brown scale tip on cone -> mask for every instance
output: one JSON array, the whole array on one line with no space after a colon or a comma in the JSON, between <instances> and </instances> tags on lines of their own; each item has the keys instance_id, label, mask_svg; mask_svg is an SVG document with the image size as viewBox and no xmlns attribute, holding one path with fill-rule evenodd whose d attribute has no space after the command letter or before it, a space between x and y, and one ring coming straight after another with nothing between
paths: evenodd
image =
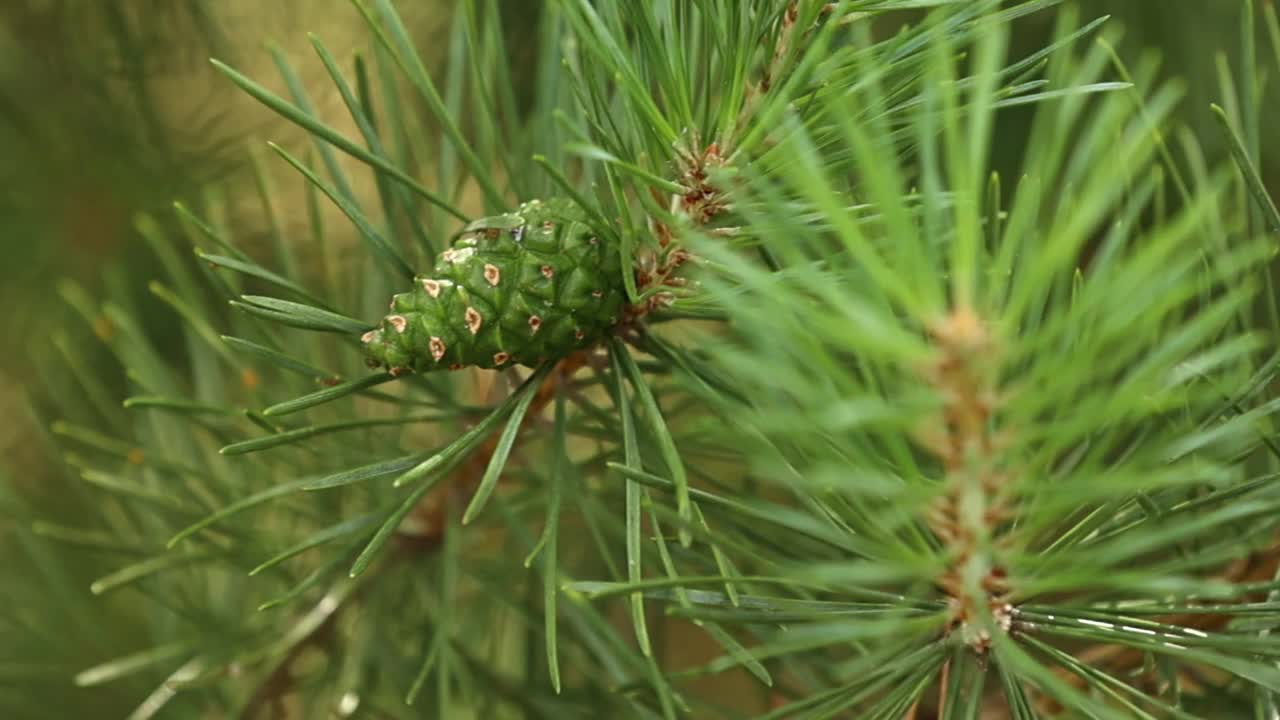
<instances>
[{"instance_id":1,"label":"brown scale tip on cone","mask_svg":"<svg viewBox=\"0 0 1280 720\"><path fill-rule=\"evenodd\" d=\"M384 327L364 333L360 338L364 346L367 365L372 368L392 368L409 366L410 357L399 347L396 334L388 332Z\"/></svg>"}]
</instances>

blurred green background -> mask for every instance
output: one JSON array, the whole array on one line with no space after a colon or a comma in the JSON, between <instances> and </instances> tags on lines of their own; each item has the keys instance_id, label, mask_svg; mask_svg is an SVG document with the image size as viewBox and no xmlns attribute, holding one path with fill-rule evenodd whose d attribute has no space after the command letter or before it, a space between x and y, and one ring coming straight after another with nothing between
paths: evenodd
<instances>
[{"instance_id":1,"label":"blurred green background","mask_svg":"<svg viewBox=\"0 0 1280 720\"><path fill-rule=\"evenodd\" d=\"M84 325L73 321L56 291L58 280L72 279L93 292L107 282L130 288L146 329L161 336L174 330L171 319L146 297L155 262L134 225L139 214L172 219L171 206L216 188L231 216L219 218L250 246L269 231L251 171L251 149L262 150L267 139L306 152L306 135L235 88L207 62L214 56L276 87L279 80L267 48L274 43L299 70L321 115L344 129L350 123L306 36L315 32L347 66L356 52L367 48L368 38L357 10L344 0L4 0L0 5L0 244L6 260L0 266L0 329L10 340L8 352L0 353L0 411L16 422L0 423L0 448L12 473L38 476L46 448L32 442L27 403L39 408L41 395L70 370L54 339L73 350L86 370L93 368L92 347L78 339ZM415 30L425 58L435 57L452 2L400 2L402 14ZM299 183L280 184L276 205L286 209L285 224L305 214ZM334 222L332 232L345 233L343 224Z\"/></svg>"},{"instance_id":2,"label":"blurred green background","mask_svg":"<svg viewBox=\"0 0 1280 720\"><path fill-rule=\"evenodd\" d=\"M92 291L108 283L129 288L145 329L156 338L172 337L173 361L182 361L173 319L146 294L155 263L134 225L140 212L166 218L174 200L195 198L215 186L226 199L224 223L248 246L269 232L250 170L250 148L270 139L305 152L308 141L304 134L238 91L207 63L212 55L275 88L279 83L265 44L274 41L300 71L321 116L345 128L347 115L306 38L317 33L345 64L369 42L357 12L344 0L4 0L0 2L0 254L0 330L9 341L0 356L0 468L21 497L22 505L73 524L78 508L63 499L40 407L71 372L94 372L96 351L83 322L74 322L56 290L59 280L70 277ZM1224 146L1209 113L1209 102L1231 103L1224 78L1239 77L1243 0L1088 0L1079 5L1084 20L1108 13L1125 31L1120 53L1127 63L1137 64L1146 52L1160 55L1164 77L1181 79L1188 89L1180 117L1211 159L1223 157ZM398 5L427 61L442 55L454 0L401 0ZM1014 112L998 131L996 167L1015 168L1029 112ZM1053 27L1055 10L1022 19L1012 52L1021 56L1043 46ZM305 221L306 209L297 183L281 184L276 202L285 223ZM102 558L42 558L85 582L103 572ZM31 549L17 546L16 536L0 524L0 566ZM537 0L507 0L512 35L521 35L520 17ZM117 717L124 701L104 690L97 706L104 717ZM1259 21L1258 44L1262 67L1276 67L1274 52ZM1266 145L1264 126L1264 176L1273 177L1279 158ZM334 221L329 232L350 233L346 223ZM21 574L5 573L0 583L18 582ZM110 377L122 392L124 377Z\"/></svg>"}]
</instances>

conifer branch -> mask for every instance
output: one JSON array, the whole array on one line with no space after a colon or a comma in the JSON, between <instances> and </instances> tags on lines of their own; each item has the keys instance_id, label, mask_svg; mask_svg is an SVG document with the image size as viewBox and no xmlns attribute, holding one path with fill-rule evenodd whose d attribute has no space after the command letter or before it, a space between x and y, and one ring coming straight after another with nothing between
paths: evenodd
<instances>
[{"instance_id":1,"label":"conifer branch","mask_svg":"<svg viewBox=\"0 0 1280 720\"><path fill-rule=\"evenodd\" d=\"M498 437L491 437L471 454L443 485L423 498L406 522L415 531L401 536L404 543L420 551L430 551L437 548L447 527L447 510L451 503L464 507L470 500L488 467L498 443ZM566 392L569 378L580 369L588 365L590 351L578 351L559 361L534 393L528 410L521 423L520 433L538 424L538 419L559 392Z\"/></svg>"},{"instance_id":2,"label":"conifer branch","mask_svg":"<svg viewBox=\"0 0 1280 720\"><path fill-rule=\"evenodd\" d=\"M930 527L947 549L951 560L937 583L949 600L951 614L949 625L976 654L987 653L993 632L1010 632L1016 609L1007 602L1010 592L1005 565L999 556L1000 529L1010 521L1009 500L1004 495L1006 469L1000 451L1007 439L999 437L999 427L994 427L999 390L993 384L999 365L999 351L988 324L969 307L959 306L928 329L938 357L924 372L924 379L934 388L942 404L941 414L924 429L923 441L944 467L943 489L930 510Z\"/></svg>"},{"instance_id":3,"label":"conifer branch","mask_svg":"<svg viewBox=\"0 0 1280 720\"><path fill-rule=\"evenodd\" d=\"M52 333L69 374L50 369L51 447L67 467L52 489L65 517L29 524L47 503L0 490L20 554L0 646L73 664L85 688L115 681L137 718L305 713L342 716L904 718L1194 717L1274 706L1280 687L1277 472L1274 325L1272 277L1274 237L1253 238L1269 215L1254 68L1217 105L1229 147L1207 159L1182 127L1177 93L1143 63L1129 71L1108 27L1047 0L737 0L520 3L520 22L495 0L462 3L434 43L419 43L409 4L356 0L367 47L348 82L339 46L309 38L319 62L293 68L277 50L283 95L240 59L218 72L313 141L314 160L276 146L306 211L255 161L253 207L264 206L266 230L245 229L237 192L184 200L177 217L137 223L160 268L153 295L167 322L151 326L127 274L113 275L100 302L70 285L59 289L80 326ZM35 703L5 693L16 667L0 649L0 712L58 709L66 678ZM1008 53L1028 14L1053 15L1059 27L1023 57ZM997 135L1013 106L1035 115L1024 146ZM724 697L705 690L731 674L759 690ZM1240 24L1247 63L1256 61L1252 14ZM880 18L907 21L893 36L879 36ZM91 588L131 601L89 602ZM1280 48L1280 23L1267 11L1267 30Z\"/></svg>"}]
</instances>

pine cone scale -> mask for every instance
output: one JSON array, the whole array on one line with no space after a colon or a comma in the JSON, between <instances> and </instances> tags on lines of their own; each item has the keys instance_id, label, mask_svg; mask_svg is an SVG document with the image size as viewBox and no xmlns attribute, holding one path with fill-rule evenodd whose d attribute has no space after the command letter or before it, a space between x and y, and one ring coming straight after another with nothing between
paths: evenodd
<instances>
[{"instance_id":1,"label":"pine cone scale","mask_svg":"<svg viewBox=\"0 0 1280 720\"><path fill-rule=\"evenodd\" d=\"M414 288L393 297L390 314L363 338L370 365L398 372L409 370L420 372L469 366L494 368L517 364L532 366L594 343L614 326L621 315L624 293L617 251L601 242L574 204L564 200L534 201L525 204L515 213L477 220L469 224L452 246L440 254L430 276L415 278Z\"/></svg>"}]
</instances>

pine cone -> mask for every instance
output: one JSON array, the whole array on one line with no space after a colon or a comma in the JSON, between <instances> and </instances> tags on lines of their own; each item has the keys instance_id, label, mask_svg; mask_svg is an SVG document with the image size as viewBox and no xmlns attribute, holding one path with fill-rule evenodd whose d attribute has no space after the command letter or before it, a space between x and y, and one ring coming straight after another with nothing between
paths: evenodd
<instances>
[{"instance_id":1,"label":"pine cone","mask_svg":"<svg viewBox=\"0 0 1280 720\"><path fill-rule=\"evenodd\" d=\"M615 326L621 315L625 293L618 249L600 239L586 222L581 209L566 199L526 202L514 213L478 219L467 226L450 248L441 253L430 276L416 277L413 289L392 298L391 313L363 337L371 367L386 367L393 374L468 367L500 368L515 364L533 366L592 344Z\"/></svg>"}]
</instances>

